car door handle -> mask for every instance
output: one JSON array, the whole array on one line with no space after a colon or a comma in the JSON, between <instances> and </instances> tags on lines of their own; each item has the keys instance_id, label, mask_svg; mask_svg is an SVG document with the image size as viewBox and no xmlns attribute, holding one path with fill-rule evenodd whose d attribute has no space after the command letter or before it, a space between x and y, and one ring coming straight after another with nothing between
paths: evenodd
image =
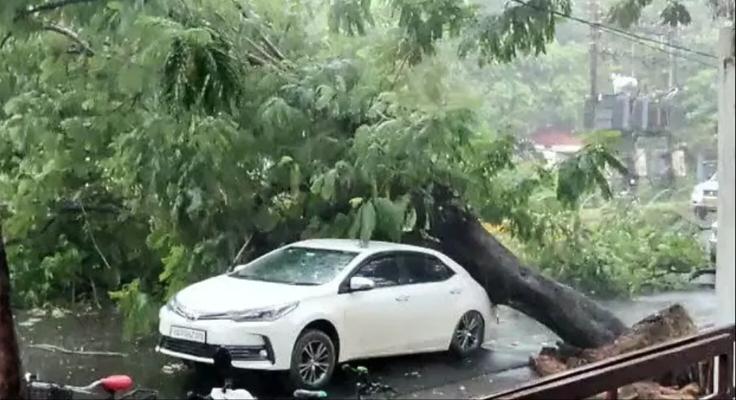
<instances>
[{"instance_id":1,"label":"car door handle","mask_svg":"<svg viewBox=\"0 0 736 400\"><path fill-rule=\"evenodd\" d=\"M450 294L457 295L461 293L463 291L460 289L456 289L458 288L450 290Z\"/></svg>"},{"instance_id":2,"label":"car door handle","mask_svg":"<svg viewBox=\"0 0 736 400\"><path fill-rule=\"evenodd\" d=\"M401 302L405 302L409 300L409 296L403 295L395 298L396 301Z\"/></svg>"}]
</instances>

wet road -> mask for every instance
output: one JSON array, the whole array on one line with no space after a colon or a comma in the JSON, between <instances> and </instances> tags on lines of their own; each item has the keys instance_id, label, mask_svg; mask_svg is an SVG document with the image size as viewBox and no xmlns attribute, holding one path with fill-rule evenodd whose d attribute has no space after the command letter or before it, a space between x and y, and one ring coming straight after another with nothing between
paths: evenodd
<instances>
[{"instance_id":1,"label":"wet road","mask_svg":"<svg viewBox=\"0 0 736 400\"><path fill-rule=\"evenodd\" d=\"M120 317L102 313L90 315L69 315L58 318L45 317L35 321L30 314L21 312L17 316L24 368L39 374L44 379L82 385L106 374L123 373L131 375L139 385L159 390L163 398L181 398L187 390L206 391L213 382L212 376L184 369L179 371L180 363L153 352L155 338L134 343L126 343L121 339ZM436 354L378 359L359 363L368 367L372 375L395 388L401 398L449 398L472 397L508 388L532 379L533 375L526 367L529 357L538 352L543 345L553 344L558 338L543 326L523 315L508 308L500 308L500 324L489 324L495 335L489 349L468 360L459 361L442 354ZM643 297L627 301L602 302L627 323L632 323L653 312L679 302L685 306L699 326L706 326L714 320L717 311L715 295L711 289L695 291L667 293ZM284 397L278 375L246 373L239 376L238 382L258 396L269 397ZM30 347L42 343L78 350L120 351L128 355L123 358L61 354ZM345 398L352 394L353 381L339 373L328 391L330 397Z\"/></svg>"}]
</instances>

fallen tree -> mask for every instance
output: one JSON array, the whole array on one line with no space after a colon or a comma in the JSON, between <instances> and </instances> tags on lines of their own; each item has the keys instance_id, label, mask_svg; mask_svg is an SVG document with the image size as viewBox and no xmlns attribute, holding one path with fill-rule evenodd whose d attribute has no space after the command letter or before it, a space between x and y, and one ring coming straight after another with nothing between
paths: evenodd
<instances>
[{"instance_id":1,"label":"fallen tree","mask_svg":"<svg viewBox=\"0 0 736 400\"><path fill-rule=\"evenodd\" d=\"M457 205L447 202L436 210L432 233L439 241L439 246L443 252L462 265L486 290L492 303L506 305L520 311L543 324L558 335L564 341L575 346L585 348L598 347L611 342L626 331L626 327L617 317L590 298L566 285L562 284L544 276L532 268L522 265L518 258L483 227L476 217L468 210Z\"/></svg>"}]
</instances>

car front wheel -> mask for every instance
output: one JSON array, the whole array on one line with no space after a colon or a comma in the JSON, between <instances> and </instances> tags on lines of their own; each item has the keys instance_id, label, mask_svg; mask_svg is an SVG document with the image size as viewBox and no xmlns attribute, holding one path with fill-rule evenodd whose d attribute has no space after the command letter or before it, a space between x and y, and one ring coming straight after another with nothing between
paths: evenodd
<instances>
[{"instance_id":1,"label":"car front wheel","mask_svg":"<svg viewBox=\"0 0 736 400\"><path fill-rule=\"evenodd\" d=\"M484 323L482 315L476 311L468 311L462 316L455 329L450 346L450 352L459 357L464 357L468 356L479 349L482 344L484 336Z\"/></svg>"},{"instance_id":2,"label":"car front wheel","mask_svg":"<svg viewBox=\"0 0 736 400\"><path fill-rule=\"evenodd\" d=\"M289 375L290 380L295 389L309 389L311 390L323 388L330 380L334 371L336 360L335 347L330 336L319 330L307 330L300 335L295 344L292 354Z\"/></svg>"}]
</instances>

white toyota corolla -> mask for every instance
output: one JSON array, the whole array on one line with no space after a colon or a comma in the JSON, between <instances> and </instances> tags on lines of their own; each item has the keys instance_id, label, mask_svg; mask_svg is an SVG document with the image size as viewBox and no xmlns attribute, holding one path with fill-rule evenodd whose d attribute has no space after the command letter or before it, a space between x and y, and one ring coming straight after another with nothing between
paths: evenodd
<instances>
[{"instance_id":1,"label":"white toyota corolla","mask_svg":"<svg viewBox=\"0 0 736 400\"><path fill-rule=\"evenodd\" d=\"M445 255L429 249L401 244L372 241L364 247L356 240L322 239L298 242L275 250L247 264L236 267L230 272L194 284L180 291L160 311L159 331L162 336L156 351L178 358L212 364L214 352L223 347L229 350L234 368L266 370L288 370L291 383L297 387L315 389L324 386L330 379L337 363L380 356L449 350L459 356L465 356L478 349L489 336L486 322L490 320L491 304L485 291L462 267Z\"/></svg>"}]
</instances>

